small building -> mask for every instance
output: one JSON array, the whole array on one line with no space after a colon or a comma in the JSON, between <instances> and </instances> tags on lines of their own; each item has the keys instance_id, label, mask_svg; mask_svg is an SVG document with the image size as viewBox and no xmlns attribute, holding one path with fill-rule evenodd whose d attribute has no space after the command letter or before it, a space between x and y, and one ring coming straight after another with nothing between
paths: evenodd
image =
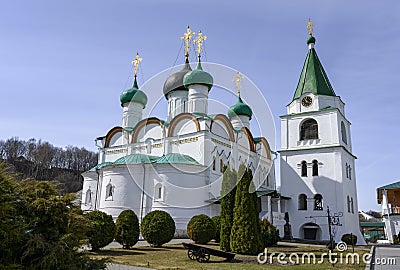
<instances>
[{"instance_id":1,"label":"small building","mask_svg":"<svg viewBox=\"0 0 400 270\"><path fill-rule=\"evenodd\" d=\"M393 183L377 188L377 200L378 204L381 204L382 210L382 220L385 224L385 231L386 239L391 243L393 243L393 235L399 235L400 231L400 181Z\"/></svg>"}]
</instances>

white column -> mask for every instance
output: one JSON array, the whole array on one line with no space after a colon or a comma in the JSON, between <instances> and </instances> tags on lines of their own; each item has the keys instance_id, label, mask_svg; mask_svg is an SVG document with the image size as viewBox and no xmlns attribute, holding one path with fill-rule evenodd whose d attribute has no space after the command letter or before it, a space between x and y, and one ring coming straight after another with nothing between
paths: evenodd
<instances>
[{"instance_id":1,"label":"white column","mask_svg":"<svg viewBox=\"0 0 400 270\"><path fill-rule=\"evenodd\" d=\"M176 116L181 113L187 112L188 110L188 91L184 90L177 90L168 94L168 119L172 119Z\"/></svg>"},{"instance_id":2,"label":"white column","mask_svg":"<svg viewBox=\"0 0 400 270\"><path fill-rule=\"evenodd\" d=\"M281 201L279 197L277 201L278 205L278 213L281 213Z\"/></svg>"},{"instance_id":3,"label":"white column","mask_svg":"<svg viewBox=\"0 0 400 270\"><path fill-rule=\"evenodd\" d=\"M189 87L188 102L188 112L191 113L202 113L207 114L208 112L208 87L204 85L200 85L196 84L197 85L190 85Z\"/></svg>"},{"instance_id":4,"label":"white column","mask_svg":"<svg viewBox=\"0 0 400 270\"><path fill-rule=\"evenodd\" d=\"M123 121L122 126L123 128L130 127L135 127L137 123L141 120L142 120L142 112L144 108L142 104L134 102L131 102L123 104Z\"/></svg>"},{"instance_id":5,"label":"white column","mask_svg":"<svg viewBox=\"0 0 400 270\"><path fill-rule=\"evenodd\" d=\"M267 201L268 217L268 221L271 223L273 223L272 214L272 207L271 196L267 196Z\"/></svg>"}]
</instances>

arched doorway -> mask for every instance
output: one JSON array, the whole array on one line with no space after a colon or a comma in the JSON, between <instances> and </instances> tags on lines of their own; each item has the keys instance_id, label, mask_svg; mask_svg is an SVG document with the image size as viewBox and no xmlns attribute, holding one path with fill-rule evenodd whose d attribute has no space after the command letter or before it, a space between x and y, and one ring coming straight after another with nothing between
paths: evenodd
<instances>
[{"instance_id":1,"label":"arched doorway","mask_svg":"<svg viewBox=\"0 0 400 270\"><path fill-rule=\"evenodd\" d=\"M321 236L321 230L319 226L319 225L309 222L311 223L306 223L301 226L300 229L300 234L301 238L309 240L320 240Z\"/></svg>"}]
</instances>

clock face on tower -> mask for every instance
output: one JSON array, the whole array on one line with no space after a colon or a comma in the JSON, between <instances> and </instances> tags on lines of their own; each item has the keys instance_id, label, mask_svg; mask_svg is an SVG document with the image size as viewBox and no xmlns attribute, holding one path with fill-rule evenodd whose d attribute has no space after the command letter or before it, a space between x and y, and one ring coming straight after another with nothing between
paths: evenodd
<instances>
[{"instance_id":1,"label":"clock face on tower","mask_svg":"<svg viewBox=\"0 0 400 270\"><path fill-rule=\"evenodd\" d=\"M307 96L303 98L301 103L303 103L301 104L305 107L308 107L312 104L313 100L311 96Z\"/></svg>"}]
</instances>

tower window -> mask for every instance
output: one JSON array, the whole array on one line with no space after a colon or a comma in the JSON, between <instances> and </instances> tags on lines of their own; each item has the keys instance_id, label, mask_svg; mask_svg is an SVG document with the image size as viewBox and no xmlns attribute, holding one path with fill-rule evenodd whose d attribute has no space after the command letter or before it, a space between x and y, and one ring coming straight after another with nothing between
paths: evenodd
<instances>
[{"instance_id":1,"label":"tower window","mask_svg":"<svg viewBox=\"0 0 400 270\"><path fill-rule=\"evenodd\" d=\"M307 210L307 196L304 194L300 194L298 198L298 210Z\"/></svg>"},{"instance_id":2,"label":"tower window","mask_svg":"<svg viewBox=\"0 0 400 270\"><path fill-rule=\"evenodd\" d=\"M162 197L162 187L160 187L162 186L158 187L158 199L161 199Z\"/></svg>"},{"instance_id":3,"label":"tower window","mask_svg":"<svg viewBox=\"0 0 400 270\"><path fill-rule=\"evenodd\" d=\"M351 213L355 214L354 213L354 208L353 199L351 196Z\"/></svg>"},{"instance_id":4,"label":"tower window","mask_svg":"<svg viewBox=\"0 0 400 270\"><path fill-rule=\"evenodd\" d=\"M345 164L346 168L346 178L349 178L348 169L348 164L347 163Z\"/></svg>"},{"instance_id":5,"label":"tower window","mask_svg":"<svg viewBox=\"0 0 400 270\"><path fill-rule=\"evenodd\" d=\"M318 139L318 125L316 120L312 119L306 119L302 124L300 130L300 140L317 139Z\"/></svg>"},{"instance_id":6,"label":"tower window","mask_svg":"<svg viewBox=\"0 0 400 270\"><path fill-rule=\"evenodd\" d=\"M350 201L350 197L348 195L347 197L347 206L349 214L351 211Z\"/></svg>"},{"instance_id":7,"label":"tower window","mask_svg":"<svg viewBox=\"0 0 400 270\"><path fill-rule=\"evenodd\" d=\"M213 164L212 168L215 172L216 168L216 159L214 156L213 160Z\"/></svg>"},{"instance_id":8,"label":"tower window","mask_svg":"<svg viewBox=\"0 0 400 270\"><path fill-rule=\"evenodd\" d=\"M223 173L224 171L224 164L222 159L220 159L220 172Z\"/></svg>"},{"instance_id":9,"label":"tower window","mask_svg":"<svg viewBox=\"0 0 400 270\"><path fill-rule=\"evenodd\" d=\"M314 197L314 210L319 210L317 211L323 210L323 198L321 194L316 194Z\"/></svg>"},{"instance_id":10,"label":"tower window","mask_svg":"<svg viewBox=\"0 0 400 270\"><path fill-rule=\"evenodd\" d=\"M301 175L302 177L306 177L307 175L307 163L306 161L302 161L301 164Z\"/></svg>"},{"instance_id":11,"label":"tower window","mask_svg":"<svg viewBox=\"0 0 400 270\"><path fill-rule=\"evenodd\" d=\"M347 134L345 125L343 121L341 123L341 130L342 140L346 145L347 143Z\"/></svg>"},{"instance_id":12,"label":"tower window","mask_svg":"<svg viewBox=\"0 0 400 270\"><path fill-rule=\"evenodd\" d=\"M352 178L352 169L350 165L348 167L348 176L351 181Z\"/></svg>"},{"instance_id":13,"label":"tower window","mask_svg":"<svg viewBox=\"0 0 400 270\"><path fill-rule=\"evenodd\" d=\"M312 175L314 176L318 176L318 162L317 160L313 160Z\"/></svg>"}]
</instances>

